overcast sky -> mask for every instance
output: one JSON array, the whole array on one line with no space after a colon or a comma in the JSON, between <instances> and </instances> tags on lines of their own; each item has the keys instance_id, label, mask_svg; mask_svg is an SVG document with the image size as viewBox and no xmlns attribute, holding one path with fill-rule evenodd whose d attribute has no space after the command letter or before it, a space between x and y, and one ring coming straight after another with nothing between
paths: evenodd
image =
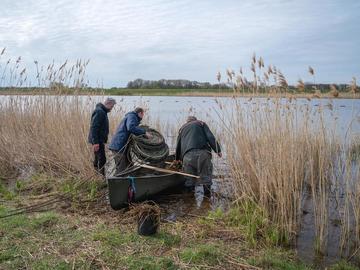
<instances>
[{"instance_id":1,"label":"overcast sky","mask_svg":"<svg viewBox=\"0 0 360 270\"><path fill-rule=\"evenodd\" d=\"M94 0L90 1L80 0L1 0L0 19L0 49L6 47L6 55L0 61L3 65L6 58L22 56L23 62L29 69L34 69L34 59L45 65L54 61L60 63L66 60L75 61L79 58L91 60L86 74L93 85L102 82L105 87L124 86L129 81L137 78L150 79L184 79L215 82L217 70L224 72L227 67L237 70L241 67L249 69L252 53L263 57L266 65L271 64L276 65L292 83L301 78L305 81L312 81L307 72L309 64L315 69L317 82L349 82L353 76L360 78L360 0L293 0L213 0L182 1L142 0L135 1L117 0Z\"/></svg>"}]
</instances>

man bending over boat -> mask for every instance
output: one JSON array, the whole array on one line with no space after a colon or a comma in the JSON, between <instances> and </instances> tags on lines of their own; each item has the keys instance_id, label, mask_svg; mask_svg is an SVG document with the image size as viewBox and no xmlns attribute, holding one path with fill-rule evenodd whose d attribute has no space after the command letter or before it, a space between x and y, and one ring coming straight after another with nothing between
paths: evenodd
<instances>
[{"instance_id":1,"label":"man bending over boat","mask_svg":"<svg viewBox=\"0 0 360 270\"><path fill-rule=\"evenodd\" d=\"M204 185L205 191L210 191L212 183L212 173L213 169L212 162L212 156L211 151L213 150L220 157L222 157L221 148L207 124L201 121L197 120L197 118L193 116L189 116L186 123L180 128L177 140L176 153L175 159L182 162L184 172L191 174L200 176L200 179L188 178L186 179L185 186L192 190L195 186Z\"/></svg>"},{"instance_id":2,"label":"man bending over boat","mask_svg":"<svg viewBox=\"0 0 360 270\"><path fill-rule=\"evenodd\" d=\"M88 141L92 146L94 154L94 160L93 164L95 169L105 177L105 166L106 162L105 145L107 143L109 130L109 122L107 114L110 112L116 103L115 99L111 98L107 98L104 103L98 103L95 109L92 114L90 128L89 132Z\"/></svg>"},{"instance_id":3,"label":"man bending over boat","mask_svg":"<svg viewBox=\"0 0 360 270\"><path fill-rule=\"evenodd\" d=\"M139 125L144 116L144 109L139 107L138 106L135 110L127 113L120 123L110 143L109 148L113 153L116 167L115 175L117 175L129 167L131 163L131 160L128 151L129 150L128 146L128 142L130 134L139 135L144 135L147 137L151 137L144 129L139 127Z\"/></svg>"}]
</instances>

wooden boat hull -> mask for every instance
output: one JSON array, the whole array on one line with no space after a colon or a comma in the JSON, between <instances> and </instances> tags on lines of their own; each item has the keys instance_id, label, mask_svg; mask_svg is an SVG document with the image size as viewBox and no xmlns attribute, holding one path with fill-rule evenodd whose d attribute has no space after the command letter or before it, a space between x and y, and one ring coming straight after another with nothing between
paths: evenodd
<instances>
[{"instance_id":1,"label":"wooden boat hull","mask_svg":"<svg viewBox=\"0 0 360 270\"><path fill-rule=\"evenodd\" d=\"M115 210L117 210L128 205L129 199L129 186L134 190L132 201L140 201L150 199L155 195L171 188L179 187L180 190L183 185L185 180L183 176L178 174L156 172L143 168L139 168L131 172L121 175L107 178L109 191L109 198L111 207Z\"/></svg>"}]
</instances>

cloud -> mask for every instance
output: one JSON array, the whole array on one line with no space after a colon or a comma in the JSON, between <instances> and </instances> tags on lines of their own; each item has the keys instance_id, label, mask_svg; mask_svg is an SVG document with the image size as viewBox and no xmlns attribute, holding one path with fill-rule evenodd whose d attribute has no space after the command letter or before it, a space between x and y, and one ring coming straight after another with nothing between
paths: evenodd
<instances>
[{"instance_id":1,"label":"cloud","mask_svg":"<svg viewBox=\"0 0 360 270\"><path fill-rule=\"evenodd\" d=\"M250 58L254 51L263 56L266 62L278 65L291 81L295 81L306 69L309 64L315 66L320 70L327 70L317 80L341 82L352 76L359 76L360 71L356 64L360 59L357 49L360 44L359 30L360 20L358 16L360 9L358 1L345 1L341 3L335 0L305 1L266 0L224 1L166 1L162 0L118 1L113 0L103 1L97 0L89 2L84 0L74 1L67 0L49 1L15 1L5 0L0 11L0 46L6 46L11 57L22 55L25 62L31 63L35 58L45 64L55 61L61 62L66 59L91 58L88 74L91 81L103 80L105 86L118 86L140 76L146 79L175 78L195 79L214 82L216 72L230 66L237 70L240 66L248 67Z\"/></svg>"}]
</instances>

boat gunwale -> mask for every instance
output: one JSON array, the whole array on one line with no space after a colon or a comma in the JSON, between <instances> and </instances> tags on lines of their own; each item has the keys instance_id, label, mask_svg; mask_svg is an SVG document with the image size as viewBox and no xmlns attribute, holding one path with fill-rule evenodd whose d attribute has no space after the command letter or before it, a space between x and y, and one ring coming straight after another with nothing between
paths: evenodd
<instances>
[{"instance_id":1,"label":"boat gunwale","mask_svg":"<svg viewBox=\"0 0 360 270\"><path fill-rule=\"evenodd\" d=\"M132 176L136 179L143 179L158 178L162 178L164 177L176 175L176 173L165 173L167 174L155 175ZM129 175L127 176L116 176L108 177L107 180L129 180L129 177L133 177Z\"/></svg>"}]
</instances>

